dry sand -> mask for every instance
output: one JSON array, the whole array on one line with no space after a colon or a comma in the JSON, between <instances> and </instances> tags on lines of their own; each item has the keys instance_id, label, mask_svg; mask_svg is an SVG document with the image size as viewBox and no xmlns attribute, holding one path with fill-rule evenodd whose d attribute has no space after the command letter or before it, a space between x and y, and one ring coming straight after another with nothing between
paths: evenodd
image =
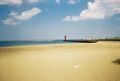
<instances>
[{"instance_id":1,"label":"dry sand","mask_svg":"<svg viewBox=\"0 0 120 81\"><path fill-rule=\"evenodd\" d=\"M0 50L0 81L120 81L120 42L97 42L99 43L80 44L60 45L37 46L27 46L1 47Z\"/></svg>"}]
</instances>

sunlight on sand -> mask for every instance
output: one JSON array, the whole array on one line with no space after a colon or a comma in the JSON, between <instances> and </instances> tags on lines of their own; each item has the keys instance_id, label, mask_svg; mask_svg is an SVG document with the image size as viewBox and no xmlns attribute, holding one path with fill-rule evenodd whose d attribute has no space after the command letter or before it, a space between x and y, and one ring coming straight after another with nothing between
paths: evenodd
<instances>
[{"instance_id":1,"label":"sunlight on sand","mask_svg":"<svg viewBox=\"0 0 120 81\"><path fill-rule=\"evenodd\" d=\"M74 69L75 67L76 69L80 67L80 65L74 65Z\"/></svg>"},{"instance_id":2,"label":"sunlight on sand","mask_svg":"<svg viewBox=\"0 0 120 81\"><path fill-rule=\"evenodd\" d=\"M76 44L64 45L36 46L26 46L6 47L1 47L0 50L0 81L120 81L120 66L119 62L120 56L120 43L118 42L99 42L97 43Z\"/></svg>"}]
</instances>

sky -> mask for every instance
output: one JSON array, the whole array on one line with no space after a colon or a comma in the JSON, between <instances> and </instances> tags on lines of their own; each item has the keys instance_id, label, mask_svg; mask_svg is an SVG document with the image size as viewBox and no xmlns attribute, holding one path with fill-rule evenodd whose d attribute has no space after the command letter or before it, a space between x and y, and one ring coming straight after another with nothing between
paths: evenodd
<instances>
[{"instance_id":1,"label":"sky","mask_svg":"<svg viewBox=\"0 0 120 81\"><path fill-rule=\"evenodd\" d=\"M5 40L46 40L51 39L49 40L63 39L66 34L68 39L77 39L96 38L115 37L120 37L120 0L0 0L0 41Z\"/></svg>"}]
</instances>

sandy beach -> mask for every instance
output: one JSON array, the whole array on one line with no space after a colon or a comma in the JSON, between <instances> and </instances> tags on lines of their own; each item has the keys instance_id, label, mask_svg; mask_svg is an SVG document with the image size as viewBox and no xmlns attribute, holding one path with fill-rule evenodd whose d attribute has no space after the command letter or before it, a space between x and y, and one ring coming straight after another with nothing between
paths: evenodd
<instances>
[{"instance_id":1,"label":"sandy beach","mask_svg":"<svg viewBox=\"0 0 120 81\"><path fill-rule=\"evenodd\" d=\"M55 45L45 45L25 46L20 46L4 47L0 47L0 81L120 81L120 42L99 42L95 43L81 43L75 44Z\"/></svg>"}]
</instances>

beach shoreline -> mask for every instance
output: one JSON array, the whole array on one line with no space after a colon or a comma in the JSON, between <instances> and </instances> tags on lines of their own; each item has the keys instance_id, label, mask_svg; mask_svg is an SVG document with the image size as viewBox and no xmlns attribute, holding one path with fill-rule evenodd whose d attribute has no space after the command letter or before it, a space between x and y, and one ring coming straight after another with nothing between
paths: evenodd
<instances>
[{"instance_id":1,"label":"beach shoreline","mask_svg":"<svg viewBox=\"0 0 120 81\"><path fill-rule=\"evenodd\" d=\"M53 43L49 44L41 44L27 45L18 45L4 46L0 46L0 48L6 48L19 47L27 47L38 46L42 47L40 46L58 46L71 45L77 45L90 44L96 44L94 43L82 43L78 42L80 43L76 42L66 42L68 43L64 43L52 44ZM99 42L95 42L98 43L120 43L120 41L97 41Z\"/></svg>"}]
</instances>

